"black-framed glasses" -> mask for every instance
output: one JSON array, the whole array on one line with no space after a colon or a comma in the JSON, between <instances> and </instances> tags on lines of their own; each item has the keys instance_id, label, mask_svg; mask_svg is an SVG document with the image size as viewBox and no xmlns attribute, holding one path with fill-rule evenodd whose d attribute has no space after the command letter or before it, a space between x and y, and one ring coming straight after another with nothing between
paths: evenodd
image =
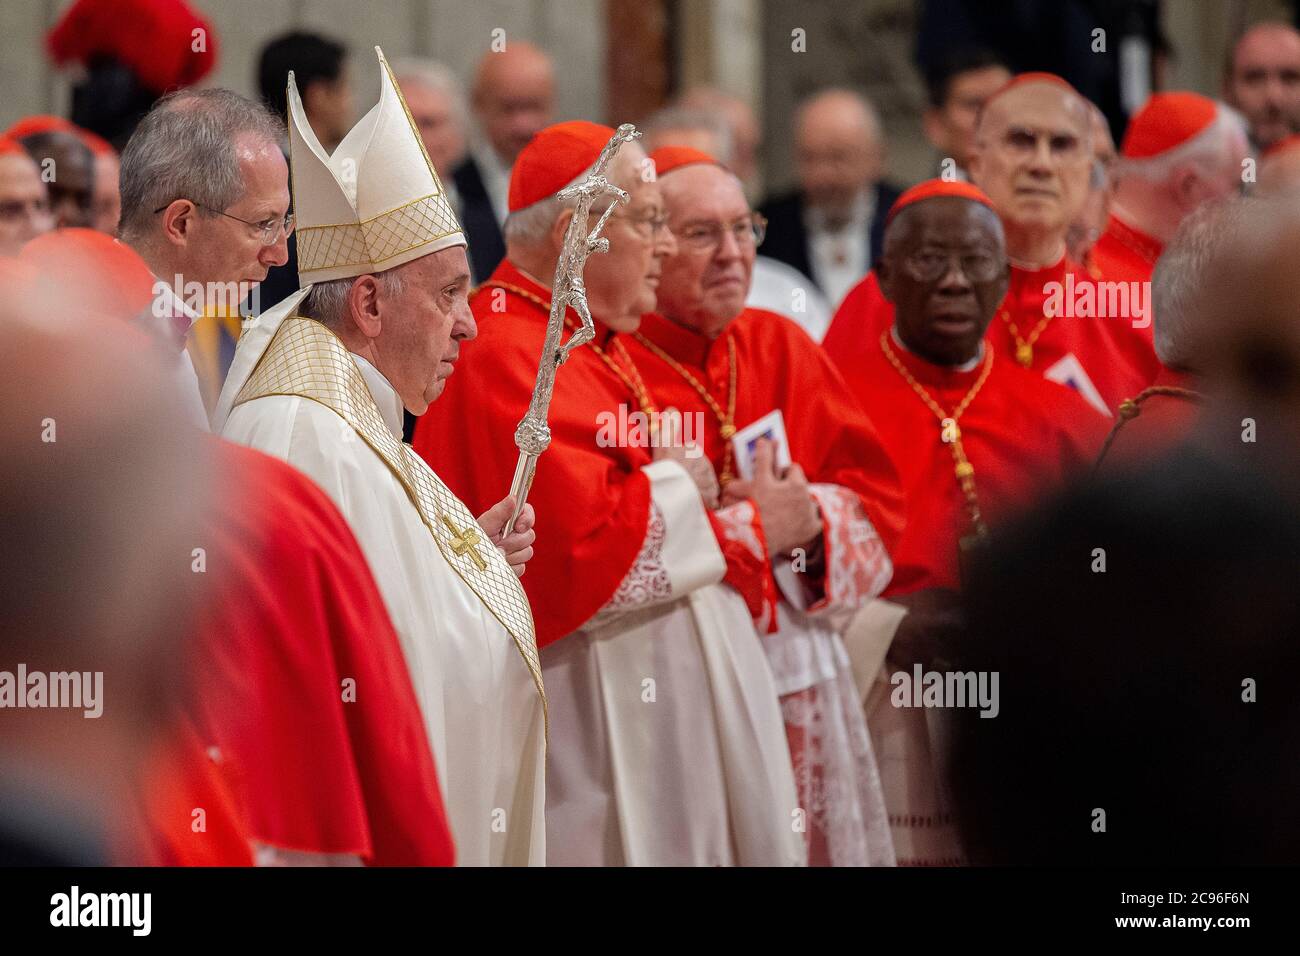
<instances>
[{"instance_id":1,"label":"black-framed glasses","mask_svg":"<svg viewBox=\"0 0 1300 956\"><path fill-rule=\"evenodd\" d=\"M756 247L761 244L766 235L767 219L760 214L753 213L727 224L718 222L690 224L676 234L680 242L692 250L701 252L712 251L719 247L725 234L730 232L738 247L743 248L750 245Z\"/></svg>"},{"instance_id":2,"label":"black-framed glasses","mask_svg":"<svg viewBox=\"0 0 1300 956\"><path fill-rule=\"evenodd\" d=\"M239 222L259 231L262 245L272 245L280 239L282 229L286 238L293 233L295 217L292 212L287 213L283 218L275 217L259 222L252 222L195 201L188 200L198 207ZM171 203L154 210L155 215L164 211Z\"/></svg>"},{"instance_id":3,"label":"black-framed glasses","mask_svg":"<svg viewBox=\"0 0 1300 956\"><path fill-rule=\"evenodd\" d=\"M902 260L903 267L914 280L920 282L934 282L946 275L952 262L956 260L962 272L971 282L987 282L997 278L1004 264L995 256L985 253L941 252L930 250L915 253Z\"/></svg>"},{"instance_id":4,"label":"black-framed glasses","mask_svg":"<svg viewBox=\"0 0 1300 956\"><path fill-rule=\"evenodd\" d=\"M24 218L28 219L47 216L51 214L50 205L44 196L27 200L6 200L0 201L0 222L14 222Z\"/></svg>"}]
</instances>

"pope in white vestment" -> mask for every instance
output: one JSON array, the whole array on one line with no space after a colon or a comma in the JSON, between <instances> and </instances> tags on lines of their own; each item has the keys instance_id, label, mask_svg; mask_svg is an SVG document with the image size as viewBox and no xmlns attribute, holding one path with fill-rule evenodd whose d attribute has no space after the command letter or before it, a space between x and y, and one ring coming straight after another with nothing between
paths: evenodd
<instances>
[{"instance_id":1,"label":"pope in white vestment","mask_svg":"<svg viewBox=\"0 0 1300 956\"><path fill-rule=\"evenodd\" d=\"M368 560L398 634L425 720L461 864L518 865L544 863L546 704L529 604L512 569L463 505L402 439L402 400L392 382L321 322L296 314L312 286L308 285L250 324L240 341L213 423L224 436L281 458L311 476L341 509ZM328 157L306 121L291 73L289 87L290 139L300 276L304 284L377 273L466 242L381 52L381 99ZM356 694L383 694L383 687L356 687Z\"/></svg>"}]
</instances>

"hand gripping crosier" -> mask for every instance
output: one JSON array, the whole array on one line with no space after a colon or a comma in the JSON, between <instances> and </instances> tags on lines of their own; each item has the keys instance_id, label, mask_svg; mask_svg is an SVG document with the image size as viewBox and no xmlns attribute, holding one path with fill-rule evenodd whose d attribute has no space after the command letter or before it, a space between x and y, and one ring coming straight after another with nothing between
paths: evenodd
<instances>
[{"instance_id":1,"label":"hand gripping crosier","mask_svg":"<svg viewBox=\"0 0 1300 956\"><path fill-rule=\"evenodd\" d=\"M551 435L547 419L557 370L567 359L572 350L591 341L595 333L583 281L585 262L592 252L608 252L609 240L599 236L618 203L628 199L628 194L608 181L603 174L620 146L642 135L629 123L619 127L603 149L589 174L582 182L563 189L556 196L562 200L577 198L577 204L567 230L554 273L552 302L536 382L529 407L516 429L515 442L520 452L510 492L515 501L515 511L506 527L511 529L524 508L539 457L550 444ZM594 200L603 194L615 197L588 234L588 220ZM582 322L565 343L561 342L566 312L571 305Z\"/></svg>"}]
</instances>

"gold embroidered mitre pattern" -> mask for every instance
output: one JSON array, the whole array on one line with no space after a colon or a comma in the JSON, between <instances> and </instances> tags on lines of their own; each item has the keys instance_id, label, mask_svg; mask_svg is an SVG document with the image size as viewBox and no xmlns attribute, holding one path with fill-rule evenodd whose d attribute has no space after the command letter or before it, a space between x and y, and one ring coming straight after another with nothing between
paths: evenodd
<instances>
[{"instance_id":1,"label":"gold embroidered mitre pattern","mask_svg":"<svg viewBox=\"0 0 1300 956\"><path fill-rule=\"evenodd\" d=\"M316 401L341 416L384 462L403 487L445 560L511 635L532 676L545 709L546 701L531 611L523 588L501 553L486 538L474 516L410 447L395 437L388 428L354 360L341 341L321 323L299 316L286 318L234 402L234 407L270 395L296 396Z\"/></svg>"},{"instance_id":2,"label":"gold embroidered mitre pattern","mask_svg":"<svg viewBox=\"0 0 1300 956\"><path fill-rule=\"evenodd\" d=\"M287 86L289 160L297 233L299 278L302 285L384 271L466 241L439 176L430 159L418 129L382 51L376 48L380 72L380 99L329 153L324 149L307 118L292 71Z\"/></svg>"},{"instance_id":3,"label":"gold embroidered mitre pattern","mask_svg":"<svg viewBox=\"0 0 1300 956\"><path fill-rule=\"evenodd\" d=\"M381 270L387 262L417 248L460 233L461 229L445 194L427 196L360 223L303 227L297 230L299 272L307 273L339 268L366 267Z\"/></svg>"}]
</instances>

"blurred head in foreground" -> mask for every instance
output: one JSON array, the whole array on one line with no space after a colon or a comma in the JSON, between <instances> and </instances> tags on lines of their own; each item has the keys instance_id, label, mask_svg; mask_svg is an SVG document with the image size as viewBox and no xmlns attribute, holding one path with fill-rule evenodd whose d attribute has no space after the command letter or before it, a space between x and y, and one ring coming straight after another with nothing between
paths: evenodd
<instances>
[{"instance_id":1,"label":"blurred head in foreground","mask_svg":"<svg viewBox=\"0 0 1300 956\"><path fill-rule=\"evenodd\" d=\"M967 848L974 863L1160 865L1293 863L1300 858L1300 827L1293 811L1300 794L1300 765L1293 756L1300 730L1300 595L1293 576L1300 543L1300 281L1293 264L1300 253L1300 211L1278 203L1252 211L1250 228L1211 250L1200 296L1186 317L1187 346L1204 377L1209 400L1190 441L1180 449L1045 508L999 541L973 573L968 591L971 631L960 669L999 672L1002 698L996 720L957 710L951 773Z\"/></svg>"},{"instance_id":2,"label":"blurred head in foreground","mask_svg":"<svg viewBox=\"0 0 1300 956\"><path fill-rule=\"evenodd\" d=\"M110 822L162 722L171 689L177 683L186 618L203 578L194 549L209 477L197 435L176 416L150 342L92 298L105 287L93 280L71 287L57 278L90 267L78 251L65 263L53 251L38 269L22 261L8 263L0 274L0 370L9 386L0 417L0 508L7 516L0 554L6 585L0 597L0 832L0 855L10 860L94 862L97 834Z\"/></svg>"}]
</instances>

